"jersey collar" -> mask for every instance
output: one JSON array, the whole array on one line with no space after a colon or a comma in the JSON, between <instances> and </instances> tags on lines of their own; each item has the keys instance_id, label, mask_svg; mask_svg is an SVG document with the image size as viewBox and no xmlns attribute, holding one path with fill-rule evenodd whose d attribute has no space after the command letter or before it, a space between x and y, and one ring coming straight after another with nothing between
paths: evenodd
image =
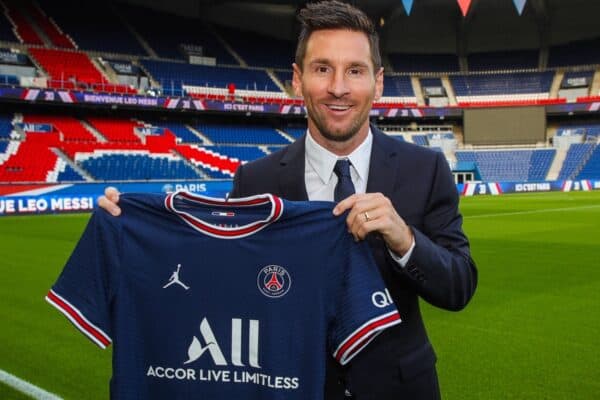
<instances>
[{"instance_id":1,"label":"jersey collar","mask_svg":"<svg viewBox=\"0 0 600 400\"><path fill-rule=\"evenodd\" d=\"M280 218L283 212L283 202L279 197L269 194L263 194L249 197L233 199L224 199L208 197L190 193L183 190L168 194L165 198L165 208L179 216L185 222L193 228L202 233L214 237L228 239L233 239L242 238L254 234ZM185 211L178 210L175 205L175 198L181 198L198 205L199 209L209 206L213 208L229 209L236 208L258 207L267 204L271 204L271 209L269 215L264 219L253 222L245 225L232 228L224 227L208 223L197 217Z\"/></svg>"}]
</instances>

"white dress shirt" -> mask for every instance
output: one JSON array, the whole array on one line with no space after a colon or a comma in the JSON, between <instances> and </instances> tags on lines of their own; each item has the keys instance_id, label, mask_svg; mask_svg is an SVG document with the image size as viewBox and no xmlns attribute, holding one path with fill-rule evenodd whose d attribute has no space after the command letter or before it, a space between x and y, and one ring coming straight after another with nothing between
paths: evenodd
<instances>
[{"instance_id":1,"label":"white dress shirt","mask_svg":"<svg viewBox=\"0 0 600 400\"><path fill-rule=\"evenodd\" d=\"M333 201L334 197L334 191L338 180L337 175L333 172L335 164L338 159L347 159L351 162L350 170L351 178L355 188L356 193L365 193L368 179L373 138L370 128L367 137L353 152L346 156L340 157L326 149L316 142L308 131L305 140L305 182L306 190L309 200L314 201ZM408 261L415 245L414 238L413 242L407 253L401 257L388 249L391 256L400 266L404 267Z\"/></svg>"}]
</instances>

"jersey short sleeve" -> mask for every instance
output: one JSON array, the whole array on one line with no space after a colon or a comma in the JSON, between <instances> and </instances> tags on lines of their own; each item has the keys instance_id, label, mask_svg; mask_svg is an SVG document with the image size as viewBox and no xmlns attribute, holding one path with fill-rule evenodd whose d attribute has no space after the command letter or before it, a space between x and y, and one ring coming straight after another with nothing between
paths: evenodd
<instances>
[{"instance_id":1,"label":"jersey short sleeve","mask_svg":"<svg viewBox=\"0 0 600 400\"><path fill-rule=\"evenodd\" d=\"M401 318L395 305L391 299L378 269L368 247L365 242L355 243L352 239L351 235L347 234L347 238L342 245L342 259L345 259L338 284L334 290L338 291L336 295L335 315L333 327L330 333L330 341L334 357L340 364L345 365L381 332L386 329L401 322Z\"/></svg>"},{"instance_id":2,"label":"jersey short sleeve","mask_svg":"<svg viewBox=\"0 0 600 400\"><path fill-rule=\"evenodd\" d=\"M117 218L109 216L106 212L99 210L92 214L84 232L56 282L46 296L46 300L55 307L71 321L80 331L101 348L105 348L111 344L110 301L116 286L116 270L119 258L119 239L120 233L117 223Z\"/></svg>"}]
</instances>

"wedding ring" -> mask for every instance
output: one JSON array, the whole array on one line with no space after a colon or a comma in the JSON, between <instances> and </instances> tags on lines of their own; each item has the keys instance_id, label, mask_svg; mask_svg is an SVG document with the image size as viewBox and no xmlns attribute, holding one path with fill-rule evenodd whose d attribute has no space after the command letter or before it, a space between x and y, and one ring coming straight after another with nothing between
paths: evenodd
<instances>
[{"instance_id":1,"label":"wedding ring","mask_svg":"<svg viewBox=\"0 0 600 400\"><path fill-rule=\"evenodd\" d=\"M368 222L370 221L370 218L367 212L364 212L364 216L367 223Z\"/></svg>"}]
</instances>

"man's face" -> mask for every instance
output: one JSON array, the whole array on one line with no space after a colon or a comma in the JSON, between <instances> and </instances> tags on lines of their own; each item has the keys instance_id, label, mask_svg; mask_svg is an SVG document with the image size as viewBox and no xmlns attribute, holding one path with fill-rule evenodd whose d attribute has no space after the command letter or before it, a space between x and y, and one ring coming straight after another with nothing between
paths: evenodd
<instances>
[{"instance_id":1,"label":"man's face","mask_svg":"<svg viewBox=\"0 0 600 400\"><path fill-rule=\"evenodd\" d=\"M293 84L296 95L303 96L307 109L309 129L315 138L331 142L349 142L358 135L361 141L368 131L369 114L373 101L380 98L383 88L383 68L375 73L371 58L369 41L365 33L339 29L314 31L309 37L301 71L298 65L294 64Z\"/></svg>"}]
</instances>

